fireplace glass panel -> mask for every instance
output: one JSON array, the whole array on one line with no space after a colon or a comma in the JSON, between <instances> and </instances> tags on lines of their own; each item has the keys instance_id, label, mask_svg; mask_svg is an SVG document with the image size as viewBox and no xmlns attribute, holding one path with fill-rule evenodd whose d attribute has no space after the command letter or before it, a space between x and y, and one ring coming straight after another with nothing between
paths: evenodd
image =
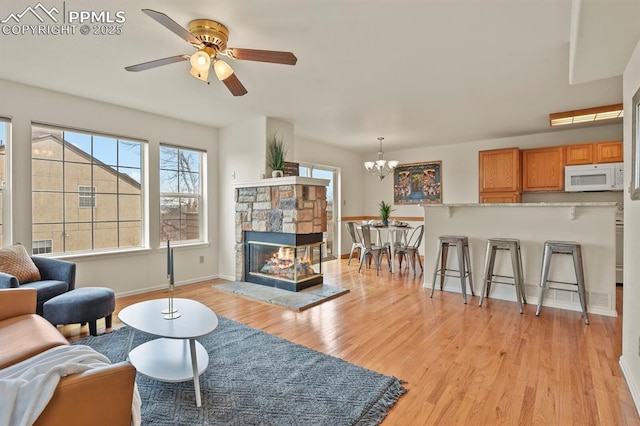
<instances>
[{"instance_id":1,"label":"fireplace glass panel","mask_svg":"<svg viewBox=\"0 0 640 426\"><path fill-rule=\"evenodd\" d=\"M321 248L322 242L305 245L296 246L268 243L254 242L249 242L250 257L249 270L249 274L255 276L261 276L296 283L308 281L322 276L321 253Z\"/></svg>"}]
</instances>

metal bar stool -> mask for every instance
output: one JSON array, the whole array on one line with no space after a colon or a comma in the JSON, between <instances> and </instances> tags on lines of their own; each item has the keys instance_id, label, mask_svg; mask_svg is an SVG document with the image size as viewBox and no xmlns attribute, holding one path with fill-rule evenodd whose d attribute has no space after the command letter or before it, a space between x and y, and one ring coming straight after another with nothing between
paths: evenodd
<instances>
[{"instance_id":1,"label":"metal bar stool","mask_svg":"<svg viewBox=\"0 0 640 426\"><path fill-rule=\"evenodd\" d=\"M526 304L524 293L524 277L523 273L520 243L518 239L492 238L488 240L485 259L485 266L483 278L483 286L479 306L482 306L485 296L489 297L492 282L493 283L514 285L516 292L516 301L520 313L523 314L523 304ZM506 250L510 252L513 275L511 276L494 274L494 269L496 254L499 251L504 251ZM514 281L501 281L494 279L494 277L510 279Z\"/></svg>"},{"instance_id":2,"label":"metal bar stool","mask_svg":"<svg viewBox=\"0 0 640 426\"><path fill-rule=\"evenodd\" d=\"M586 306L586 297L581 247L580 243L564 241L546 241L544 245L544 253L543 257L539 299L536 312L536 316L540 315L545 289L550 288L555 290L575 292L578 293L585 324L589 324ZM548 279L551 260L553 254L563 254L572 255L576 279L576 282L571 282L553 281ZM573 289L554 287L549 287L547 283L553 283L577 286L577 290Z\"/></svg>"},{"instance_id":3,"label":"metal bar stool","mask_svg":"<svg viewBox=\"0 0 640 426\"><path fill-rule=\"evenodd\" d=\"M440 290L444 289L443 288L445 276L460 278L463 300L466 305L467 299L465 278L468 278L471 294L474 295L468 240L467 236L455 236L447 235L438 237L438 253L435 260L435 268L433 277L431 293L430 297L433 297L435 287L436 277L440 275ZM447 268L448 250L450 246L455 247L457 253L458 265L458 270ZM448 274L449 271L458 273L457 275L453 274Z\"/></svg>"}]
</instances>

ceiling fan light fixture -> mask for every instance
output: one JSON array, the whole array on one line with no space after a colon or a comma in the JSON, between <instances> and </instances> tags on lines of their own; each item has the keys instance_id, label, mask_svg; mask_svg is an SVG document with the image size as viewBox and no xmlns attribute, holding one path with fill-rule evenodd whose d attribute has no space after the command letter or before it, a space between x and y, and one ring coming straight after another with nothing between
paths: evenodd
<instances>
[{"instance_id":1,"label":"ceiling fan light fixture","mask_svg":"<svg viewBox=\"0 0 640 426\"><path fill-rule=\"evenodd\" d=\"M292 52L239 48L227 48L229 32L227 27L219 22L208 19L198 19L190 21L187 28L185 28L165 14L151 9L142 9L142 12L184 40L198 51L192 54L182 54L125 67L126 71L137 72L188 60L191 66L190 73L193 77L208 83L208 77L212 65L216 64L214 71L233 96L243 96L248 92L236 75L232 68L225 62L217 60L217 55L221 54L233 59L251 61L290 65L296 65L297 59Z\"/></svg>"},{"instance_id":2,"label":"ceiling fan light fixture","mask_svg":"<svg viewBox=\"0 0 640 426\"><path fill-rule=\"evenodd\" d=\"M196 78L203 81L208 81L208 76L209 72L208 69L202 70L202 71L192 67L190 71L190 74Z\"/></svg>"},{"instance_id":3,"label":"ceiling fan light fixture","mask_svg":"<svg viewBox=\"0 0 640 426\"><path fill-rule=\"evenodd\" d=\"M203 50L199 50L191 55L190 59L191 67L199 71L204 71L208 70L211 64L211 59L208 53Z\"/></svg>"},{"instance_id":4,"label":"ceiling fan light fixture","mask_svg":"<svg viewBox=\"0 0 640 426\"><path fill-rule=\"evenodd\" d=\"M230 65L224 61L216 58L213 66L216 75L220 81L223 81L230 77L234 72Z\"/></svg>"},{"instance_id":5,"label":"ceiling fan light fixture","mask_svg":"<svg viewBox=\"0 0 640 426\"><path fill-rule=\"evenodd\" d=\"M211 58L208 52L202 49L191 55L190 59L190 63L192 67L190 71L191 75L203 81L208 81L208 76L211 65Z\"/></svg>"}]
</instances>

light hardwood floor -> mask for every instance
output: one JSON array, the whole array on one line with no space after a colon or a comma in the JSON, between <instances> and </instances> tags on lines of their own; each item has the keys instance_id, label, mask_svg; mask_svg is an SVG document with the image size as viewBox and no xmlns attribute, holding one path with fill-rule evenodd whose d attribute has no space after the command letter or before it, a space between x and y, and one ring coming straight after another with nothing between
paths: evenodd
<instances>
[{"instance_id":1,"label":"light hardwood floor","mask_svg":"<svg viewBox=\"0 0 640 426\"><path fill-rule=\"evenodd\" d=\"M534 305L526 305L524 315L519 314L514 303L488 299L483 307L477 307L478 297L470 298L468 305L464 305L460 294L437 291L432 300L421 279L406 270L392 274L385 270L377 278L374 269L357 273L357 261L348 266L345 259L324 263L325 282L349 288L350 293L300 313L210 289L218 280L177 287L176 296L195 299L209 306L218 314L361 366L405 380L408 391L391 410L383 425L640 425L640 421L618 363L621 350L621 318L590 315L591 325L584 325L580 313L547 308L536 318ZM113 327L123 326L117 319L117 310L138 301L167 296L163 291L118 298ZM86 327L66 326L62 330L70 340L87 335Z\"/></svg>"}]
</instances>

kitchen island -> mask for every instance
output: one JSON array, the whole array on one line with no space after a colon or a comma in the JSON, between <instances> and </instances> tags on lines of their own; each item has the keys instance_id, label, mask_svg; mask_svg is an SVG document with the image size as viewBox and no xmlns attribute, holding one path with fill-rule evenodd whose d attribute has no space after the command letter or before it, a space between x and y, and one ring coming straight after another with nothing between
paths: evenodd
<instances>
[{"instance_id":1,"label":"kitchen island","mask_svg":"<svg viewBox=\"0 0 640 426\"><path fill-rule=\"evenodd\" d=\"M424 286L431 288L437 250L437 240L439 235L461 235L468 236L475 295L481 293L487 238L520 238L527 305L538 304L539 286L544 242L548 240L574 241L582 244L582 252L589 313L616 316L616 214L620 204L612 202L586 202L581 203L525 203L503 204L458 204L424 205L425 229L424 233L425 261ZM577 293L552 290L546 290L543 305L563 309L581 311ZM549 280L575 282L575 278L571 256L553 255ZM490 298L516 301L513 286L493 283ZM504 252L497 255L494 274L512 275L508 254ZM446 276L444 291L461 292L459 279ZM450 250L448 266L457 270L455 252ZM477 305L478 299L474 298L468 303ZM439 279L434 297L438 297ZM524 314L533 314L535 310L529 309Z\"/></svg>"}]
</instances>

